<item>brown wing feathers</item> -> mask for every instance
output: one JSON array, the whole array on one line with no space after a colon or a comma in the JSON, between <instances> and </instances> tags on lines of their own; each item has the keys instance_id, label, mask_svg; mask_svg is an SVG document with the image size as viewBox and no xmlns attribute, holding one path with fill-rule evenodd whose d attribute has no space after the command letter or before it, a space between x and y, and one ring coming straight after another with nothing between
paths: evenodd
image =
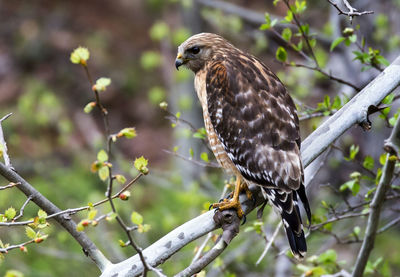
<instances>
[{"instance_id":1,"label":"brown wing feathers","mask_svg":"<svg viewBox=\"0 0 400 277\"><path fill-rule=\"evenodd\" d=\"M209 65L206 78L208 111L215 131L229 157L245 179L266 187L265 191L269 199L281 214L292 251L299 258L303 257L306 250L306 245L297 200L297 190L307 212L307 216L310 217L310 209L304 192L303 175L299 152L300 140L298 126L298 120L293 102L285 88L275 75L262 64L254 58L236 55L233 60L218 60ZM278 190L270 189L274 187Z\"/></svg>"}]
</instances>

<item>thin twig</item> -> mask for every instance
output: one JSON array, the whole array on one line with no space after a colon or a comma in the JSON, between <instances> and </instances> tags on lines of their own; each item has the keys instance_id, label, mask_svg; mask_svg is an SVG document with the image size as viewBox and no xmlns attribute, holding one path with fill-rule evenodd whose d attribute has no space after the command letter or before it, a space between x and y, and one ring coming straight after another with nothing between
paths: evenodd
<instances>
[{"instance_id":1,"label":"thin twig","mask_svg":"<svg viewBox=\"0 0 400 277\"><path fill-rule=\"evenodd\" d=\"M26 241L26 242L15 245L12 245L4 248L0 248L0 253L8 253L9 250L10 252L10 250L23 247L27 245L35 242L35 239L30 239L32 240Z\"/></svg>"},{"instance_id":2,"label":"thin twig","mask_svg":"<svg viewBox=\"0 0 400 277\"><path fill-rule=\"evenodd\" d=\"M222 167L218 164L214 162L208 162L208 163L196 160L194 160L190 158L188 158L176 152L171 151L164 149L163 150L164 152L171 155L178 157L184 160L192 163L199 166L206 167L218 168Z\"/></svg>"},{"instance_id":3,"label":"thin twig","mask_svg":"<svg viewBox=\"0 0 400 277\"><path fill-rule=\"evenodd\" d=\"M338 10L340 16L342 14L348 16L350 20L351 25L352 24L352 20L354 16L360 16L368 14L372 14L375 12L373 11L368 11L358 12L357 9L353 8L349 3L347 0L342 0L342 1L348 9L349 11L347 12L343 10L339 7L337 3L336 3L331 0L327 0L328 2Z\"/></svg>"},{"instance_id":4,"label":"thin twig","mask_svg":"<svg viewBox=\"0 0 400 277\"><path fill-rule=\"evenodd\" d=\"M29 196L21 207L19 214L19 215L13 218L13 221L15 221L22 217L24 212L24 210L27 204L32 200L32 196Z\"/></svg>"},{"instance_id":5,"label":"thin twig","mask_svg":"<svg viewBox=\"0 0 400 277\"><path fill-rule=\"evenodd\" d=\"M139 255L144 267L143 272L143 277L147 277L147 272L150 270L154 271L158 276L164 276L161 271L152 267L147 263L140 247L136 243L133 239L131 232L133 229L127 226L124 221L118 213L114 204L112 192L114 179L111 166L108 166L108 182L106 194L107 202L109 202L111 209L116 215L116 219L118 223L125 232L129 240L130 244ZM92 91L94 92L96 101L96 105L99 109L101 113L103 119L105 131L106 143L106 150L108 157L108 161L109 163L112 155L112 143L113 141L110 129L109 119L108 116L108 112L102 103L98 92L94 85L90 72L86 64L81 64L84 68L87 75L89 81L92 87Z\"/></svg>"},{"instance_id":6,"label":"thin twig","mask_svg":"<svg viewBox=\"0 0 400 277\"><path fill-rule=\"evenodd\" d=\"M333 76L332 74L325 71L319 67L317 66L309 66L304 64L294 63L295 64L289 63L281 63L284 64L286 66L297 67L301 67L316 71L317 71L330 79L342 84L346 85L351 87L357 91L360 91L361 89L361 88L353 84L352 83L337 77Z\"/></svg>"},{"instance_id":7,"label":"thin twig","mask_svg":"<svg viewBox=\"0 0 400 277\"><path fill-rule=\"evenodd\" d=\"M81 211L90 209L91 207L95 207L105 203L109 201L109 200L110 199L106 198L104 199L99 201L89 206L89 205L77 208L66 209L56 213L50 214L46 217L46 220L62 215L73 215ZM140 173L138 175L122 188L115 194L111 197L114 199L118 197L131 186L144 174ZM21 226L30 224L34 222L34 220L27 220L29 221L13 222L0 222L0 227L3 226Z\"/></svg>"},{"instance_id":8,"label":"thin twig","mask_svg":"<svg viewBox=\"0 0 400 277\"><path fill-rule=\"evenodd\" d=\"M282 226L282 221L280 221L278 225L276 227L274 232L268 242L264 249L264 250L257 261L256 264L257 266L260 263L267 253L272 245L278 234L280 229Z\"/></svg>"},{"instance_id":9,"label":"thin twig","mask_svg":"<svg viewBox=\"0 0 400 277\"><path fill-rule=\"evenodd\" d=\"M391 221L384 226L380 228L377 232L377 234L379 234L386 231L397 224L398 223L400 222L400 217L397 218Z\"/></svg>"},{"instance_id":10,"label":"thin twig","mask_svg":"<svg viewBox=\"0 0 400 277\"><path fill-rule=\"evenodd\" d=\"M17 183L12 183L12 181L9 185L3 186L0 187L0 190L3 190L14 187L18 185Z\"/></svg>"},{"instance_id":11,"label":"thin twig","mask_svg":"<svg viewBox=\"0 0 400 277\"><path fill-rule=\"evenodd\" d=\"M193 263L188 267L174 276L175 277L182 277L191 276L196 273L200 271L205 267L212 261L217 257L224 251L228 244L220 237L218 242L203 256L201 260L198 260L194 263Z\"/></svg>"}]
</instances>

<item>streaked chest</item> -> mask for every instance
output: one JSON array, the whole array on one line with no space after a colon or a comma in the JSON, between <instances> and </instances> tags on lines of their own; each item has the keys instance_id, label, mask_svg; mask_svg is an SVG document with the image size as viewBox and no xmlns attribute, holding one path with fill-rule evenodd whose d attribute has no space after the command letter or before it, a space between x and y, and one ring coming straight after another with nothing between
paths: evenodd
<instances>
[{"instance_id":1,"label":"streaked chest","mask_svg":"<svg viewBox=\"0 0 400 277\"><path fill-rule=\"evenodd\" d=\"M217 160L222 167L230 173L235 174L239 172L236 167L227 154L215 131L211 121L208 109L207 97L206 84L206 71L200 70L195 76L194 84L196 92L200 101L202 108L205 127L207 132L210 145L213 152Z\"/></svg>"}]
</instances>

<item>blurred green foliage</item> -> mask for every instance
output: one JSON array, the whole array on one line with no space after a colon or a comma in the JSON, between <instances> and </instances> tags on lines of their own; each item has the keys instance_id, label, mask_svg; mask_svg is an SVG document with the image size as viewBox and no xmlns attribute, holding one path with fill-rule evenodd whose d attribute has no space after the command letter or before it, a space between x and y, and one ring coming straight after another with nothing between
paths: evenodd
<instances>
[{"instance_id":1,"label":"blurred green foliage","mask_svg":"<svg viewBox=\"0 0 400 277\"><path fill-rule=\"evenodd\" d=\"M210 203L218 200L225 178L219 169L190 165L193 160L207 166L216 161L210 151L204 146L205 132L197 118L190 118L190 114L198 105L194 92L175 94L170 90L193 81L189 70L175 71L172 62L178 45L191 35L196 28L181 19L194 5L193 0L171 1L148 0L141 3L117 3L100 5L92 1L85 3L56 1L50 5L5 2L0 9L0 15L6 19L0 28L3 39L0 45L2 51L0 73L0 111L15 113L2 124L12 161L18 172L61 209L85 206L103 199L106 185L102 180L107 180L107 161L113 159L113 168L118 176L115 190L119 189L140 172L149 174L138 182L122 197L115 199L118 212L125 220L139 226L133 236L143 249L177 226L207 210ZM321 115L302 122L303 137L319 125L324 116L331 116L354 96L320 72L293 66L301 60L301 51L310 56L313 51L319 68L336 75L335 59L349 48L351 58L363 68L357 75L385 68L400 47L399 31L394 19L383 11L373 16L354 19L359 24L350 26L344 17L339 31L328 19L329 9L316 1L302 1L294 0L288 10L281 0L272 5L259 1L248 1L249 8L267 13L263 24L252 26L240 17L215 9L202 7L194 11L201 16L202 30L220 33L261 58L274 70L294 97L301 116ZM329 156L324 174L318 181L318 193L312 193L313 225L322 224L338 211L345 209L344 201L371 201L387 157L381 150L382 142L398 117L399 111L394 102L396 94L392 94L382 102L387 106L374 121L372 133L352 132L337 142L335 153ZM34 229L0 227L0 238L3 243L18 244L29 239L49 235L43 243L26 245L27 253L18 249L8 252L0 262L0 276L64 276L84 272L84 276L98 276L99 272L68 234L51 220L39 231ZM318 276L335 273L341 269L351 270L353 260L364 233L365 217L325 224L318 232L312 232L308 239L309 255L306 260L291 267L295 275ZM265 238L278 221L268 207L261 221L252 213L238 236L221 256L201 274L213 271L215 276L273 276L276 252L272 249L258 267L253 266L264 248ZM134 254L130 247L125 247L126 236L105 204L72 216L112 261L116 262ZM396 276L400 274L399 229L393 228L377 237L376 246L366 268L365 276ZM71 57L75 63L89 62L95 76L109 75L111 79L99 79L95 87L100 91L107 88L101 95L109 112L116 145L113 157L105 156L102 119L93 103L93 95L84 72L68 64L69 54L78 44L87 45L91 52L90 56L82 49ZM3 220L12 221L26 199L15 187L0 192L0 211ZM185 246L161 267L169 277L189 265L202 239ZM31 202L25 209L24 219L37 218L43 221L43 213ZM185 166L176 163L177 157L164 155L162 149L171 149L189 160ZM338 234L346 243L326 244L332 233ZM296 16L302 24L293 28L276 26L293 22ZM187 179L184 173L192 168L195 172L193 179ZM187 119L195 121L194 129L181 122ZM164 120L168 110L175 117L175 121ZM273 29L283 38L279 40L269 34ZM362 205L359 212L366 213L369 205ZM103 221L95 222L99 215L108 215ZM288 63L285 69L272 60ZM399 1L388 1L394 5L399 9ZM118 137L136 138L128 142ZM322 35L328 38L328 44L320 39ZM392 191L399 190L396 182ZM134 125L135 129L122 129Z\"/></svg>"}]
</instances>

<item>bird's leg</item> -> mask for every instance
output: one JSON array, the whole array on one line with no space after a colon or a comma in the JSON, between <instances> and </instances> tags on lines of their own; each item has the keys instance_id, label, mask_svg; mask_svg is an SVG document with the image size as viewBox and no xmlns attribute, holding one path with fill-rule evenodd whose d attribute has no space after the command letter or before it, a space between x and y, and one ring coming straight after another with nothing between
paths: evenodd
<instances>
[{"instance_id":1,"label":"bird's leg","mask_svg":"<svg viewBox=\"0 0 400 277\"><path fill-rule=\"evenodd\" d=\"M242 187L241 182L241 177L237 176L236 178L236 182L234 191L232 199L225 199L221 202L212 204L212 207L221 210L225 210L233 208L237 210L238 217L241 218L243 217L244 213L241 207L240 200L239 202L239 197L240 191ZM247 192L246 193L248 196Z\"/></svg>"},{"instance_id":2,"label":"bird's leg","mask_svg":"<svg viewBox=\"0 0 400 277\"><path fill-rule=\"evenodd\" d=\"M247 182L242 182L240 185L240 191L245 191L246 193L246 195L248 199L253 199L254 201L253 196L251 191L248 187Z\"/></svg>"}]
</instances>

